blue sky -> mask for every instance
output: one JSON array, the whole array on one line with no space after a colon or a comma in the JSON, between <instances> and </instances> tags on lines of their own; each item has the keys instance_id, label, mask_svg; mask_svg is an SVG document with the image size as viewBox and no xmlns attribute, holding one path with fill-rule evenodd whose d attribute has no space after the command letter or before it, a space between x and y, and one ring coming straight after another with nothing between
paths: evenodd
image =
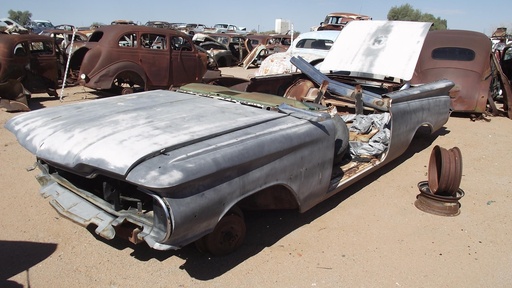
<instances>
[{"instance_id":1,"label":"blue sky","mask_svg":"<svg viewBox=\"0 0 512 288\"><path fill-rule=\"evenodd\" d=\"M449 29L471 30L484 33L489 36L497 27L506 27L512 31L512 14L510 8L510 1L500 0L488 1L463 0L440 1L436 0L424 1L417 0L401 1L387 1L383 0L363 1L321 0L274 1L264 0L254 1L232 0L217 0L165 1L161 0L147 1L105 1L91 0L78 2L54 0L50 1L18 0L2 4L0 10L0 18L7 17L9 10L30 11L33 19L49 20L54 24L72 24L78 26L88 26L95 22L107 24L116 19L125 19L137 21L143 24L150 20L159 20L171 22L203 23L209 26L219 23L230 23L245 27L249 30L265 31L274 30L275 19L291 20L295 30L302 32L309 31L310 27L318 25L328 12L349 12L365 14L376 20L385 20L390 9L395 6L400 6L407 3L424 13L430 13L437 17L447 20Z\"/></svg>"}]
</instances>

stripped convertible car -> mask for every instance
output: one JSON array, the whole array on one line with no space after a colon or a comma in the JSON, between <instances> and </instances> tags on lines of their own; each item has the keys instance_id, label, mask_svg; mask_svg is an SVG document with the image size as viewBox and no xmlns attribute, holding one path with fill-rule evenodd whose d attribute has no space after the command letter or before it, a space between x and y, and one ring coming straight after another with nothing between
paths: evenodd
<instances>
[{"instance_id":1,"label":"stripped convertible car","mask_svg":"<svg viewBox=\"0 0 512 288\"><path fill-rule=\"evenodd\" d=\"M246 231L243 213L248 209L295 209L301 212L308 210L404 153L418 129L425 125L435 132L446 123L451 113L448 92L454 85L450 80L441 80L414 87L385 79L362 77L361 71L351 76L346 73L322 73L301 58L292 58L292 62L302 73L257 77L235 83L229 87L194 82L172 90L156 90L42 109L14 117L6 123L6 128L16 135L18 142L37 157L36 165L41 171L37 178L42 187L41 193L61 215L83 226L94 225L96 233L107 239L124 237L135 243L145 242L152 248L161 250L176 249L194 243L202 250L218 256L232 252L242 244ZM361 45L373 54L388 48L381 42L394 39L390 34L413 30L417 36L400 39L401 46L411 44L405 51L418 55L430 23L360 21L373 24L365 28L349 25L340 33L367 33ZM396 53L402 58L404 49ZM270 94L263 90L275 89Z\"/></svg>"}]
</instances>

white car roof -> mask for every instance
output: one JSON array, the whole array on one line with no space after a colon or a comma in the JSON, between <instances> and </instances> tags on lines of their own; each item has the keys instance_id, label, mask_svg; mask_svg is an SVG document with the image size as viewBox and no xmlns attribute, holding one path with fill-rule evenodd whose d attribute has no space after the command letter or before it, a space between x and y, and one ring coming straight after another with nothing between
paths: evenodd
<instances>
[{"instance_id":1,"label":"white car roof","mask_svg":"<svg viewBox=\"0 0 512 288\"><path fill-rule=\"evenodd\" d=\"M297 42L301 40L302 39L322 39L331 40L334 42L338 36L340 32L341 31L333 30L323 30L321 31L313 31L301 33L297 37L294 41L293 46L295 46Z\"/></svg>"}]
</instances>

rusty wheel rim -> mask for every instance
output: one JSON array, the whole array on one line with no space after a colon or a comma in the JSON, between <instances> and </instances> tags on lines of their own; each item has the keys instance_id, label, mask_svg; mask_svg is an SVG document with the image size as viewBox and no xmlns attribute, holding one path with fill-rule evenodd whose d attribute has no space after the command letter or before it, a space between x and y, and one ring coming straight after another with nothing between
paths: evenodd
<instances>
[{"instance_id":1,"label":"rusty wheel rim","mask_svg":"<svg viewBox=\"0 0 512 288\"><path fill-rule=\"evenodd\" d=\"M432 214L442 216L456 216L460 214L460 209L461 205L459 201L465 194L463 190L459 188L454 196L445 196L433 194L429 187L427 181L423 181L418 183L418 187L420 192L416 197L416 201L414 203L415 207L422 211Z\"/></svg>"},{"instance_id":2,"label":"rusty wheel rim","mask_svg":"<svg viewBox=\"0 0 512 288\"><path fill-rule=\"evenodd\" d=\"M428 185L432 194L447 195L455 195L459 188L461 182L462 172L462 157L460 149L456 147L448 150L436 145L433 149L430 157L428 171Z\"/></svg>"}]
</instances>

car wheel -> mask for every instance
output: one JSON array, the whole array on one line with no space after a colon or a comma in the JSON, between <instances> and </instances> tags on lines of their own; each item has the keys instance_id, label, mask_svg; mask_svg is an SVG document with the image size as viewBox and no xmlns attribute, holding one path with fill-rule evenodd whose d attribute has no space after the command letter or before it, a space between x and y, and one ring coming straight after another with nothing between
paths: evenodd
<instances>
[{"instance_id":1,"label":"car wheel","mask_svg":"<svg viewBox=\"0 0 512 288\"><path fill-rule=\"evenodd\" d=\"M234 212L223 217L217 224L213 231L195 242L196 248L202 252L208 252L215 256L220 256L230 254L239 248L242 244L245 238L246 232L246 225L243 216L238 213Z\"/></svg>"},{"instance_id":2,"label":"car wheel","mask_svg":"<svg viewBox=\"0 0 512 288\"><path fill-rule=\"evenodd\" d=\"M135 91L134 90L132 87L124 87L126 88L122 88L121 93L122 95L131 94Z\"/></svg>"}]
</instances>

